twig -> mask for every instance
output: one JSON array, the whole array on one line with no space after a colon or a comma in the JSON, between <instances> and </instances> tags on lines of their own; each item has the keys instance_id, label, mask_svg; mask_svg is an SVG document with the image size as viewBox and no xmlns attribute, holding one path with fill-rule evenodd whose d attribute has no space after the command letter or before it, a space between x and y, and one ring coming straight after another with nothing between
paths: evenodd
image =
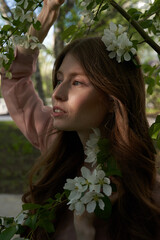
<instances>
[{"instance_id":1,"label":"twig","mask_svg":"<svg viewBox=\"0 0 160 240\"><path fill-rule=\"evenodd\" d=\"M139 24L136 20L132 19L132 17L120 6L113 0L108 0L113 7L128 21L131 23L131 24L137 31L142 37L145 41L147 43L160 55L160 46L153 41L151 37L148 36L148 35Z\"/></svg>"}]
</instances>

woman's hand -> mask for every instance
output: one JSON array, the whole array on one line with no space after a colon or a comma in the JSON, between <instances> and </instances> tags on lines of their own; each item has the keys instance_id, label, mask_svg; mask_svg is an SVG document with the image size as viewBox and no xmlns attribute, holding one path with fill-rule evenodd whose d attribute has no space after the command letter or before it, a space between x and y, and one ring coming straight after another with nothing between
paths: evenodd
<instances>
[{"instance_id":1,"label":"woman's hand","mask_svg":"<svg viewBox=\"0 0 160 240\"><path fill-rule=\"evenodd\" d=\"M38 17L38 19L41 23L41 27L39 31L37 31L32 25L29 30L29 35L37 37L40 43L42 43L48 33L49 29L53 26L53 24L56 20L58 18L60 7L65 1L66 0L44 0L43 7ZM19 49L20 51L24 53L29 53L34 51L35 50L27 49L28 50L20 48Z\"/></svg>"},{"instance_id":2,"label":"woman's hand","mask_svg":"<svg viewBox=\"0 0 160 240\"><path fill-rule=\"evenodd\" d=\"M59 10L60 6L64 3L65 0L44 0L44 6L48 8L50 10L54 11L55 10Z\"/></svg>"},{"instance_id":3,"label":"woman's hand","mask_svg":"<svg viewBox=\"0 0 160 240\"><path fill-rule=\"evenodd\" d=\"M95 229L93 225L93 224L95 217L94 213L88 213L86 212L81 215L82 216L76 215L75 211L74 213L74 225L75 227L77 240L94 240L95 238Z\"/></svg>"},{"instance_id":4,"label":"woman's hand","mask_svg":"<svg viewBox=\"0 0 160 240\"><path fill-rule=\"evenodd\" d=\"M109 198L113 206L114 204L118 199L119 195L123 193L121 179L118 177L111 176L109 177L112 183L116 185L117 191L116 192L112 192L111 196Z\"/></svg>"}]
</instances>

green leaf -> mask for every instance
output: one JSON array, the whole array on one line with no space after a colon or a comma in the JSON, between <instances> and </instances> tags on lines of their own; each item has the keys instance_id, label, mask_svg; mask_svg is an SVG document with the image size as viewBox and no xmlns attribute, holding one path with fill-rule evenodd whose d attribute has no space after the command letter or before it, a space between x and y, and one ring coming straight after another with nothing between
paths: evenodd
<instances>
[{"instance_id":1,"label":"green leaf","mask_svg":"<svg viewBox=\"0 0 160 240\"><path fill-rule=\"evenodd\" d=\"M1 221L2 223L3 221L3 225L3 226L7 228L14 223L14 218L12 217L1 217ZM2 218L4 220L2 221Z\"/></svg>"},{"instance_id":2,"label":"green leaf","mask_svg":"<svg viewBox=\"0 0 160 240\"><path fill-rule=\"evenodd\" d=\"M49 203L51 206L53 204L55 200L52 198L48 198L50 199L47 199L45 203ZM56 196L55 195L55 197L56 197ZM43 205L43 207L44 207L44 206Z\"/></svg>"},{"instance_id":3,"label":"green leaf","mask_svg":"<svg viewBox=\"0 0 160 240\"><path fill-rule=\"evenodd\" d=\"M89 4L87 7L87 10L92 10L92 9L94 5L94 1L93 1L90 3Z\"/></svg>"},{"instance_id":4,"label":"green leaf","mask_svg":"<svg viewBox=\"0 0 160 240\"><path fill-rule=\"evenodd\" d=\"M38 223L38 226L43 228L43 230L44 228L46 232L50 233L55 232L55 229L53 223L48 221L48 219L45 219L41 218Z\"/></svg>"},{"instance_id":5,"label":"green leaf","mask_svg":"<svg viewBox=\"0 0 160 240\"><path fill-rule=\"evenodd\" d=\"M157 139L159 135L160 131L160 115L158 115L156 119L155 123L153 123L149 129L149 133L152 138L153 139Z\"/></svg>"},{"instance_id":6,"label":"green leaf","mask_svg":"<svg viewBox=\"0 0 160 240\"><path fill-rule=\"evenodd\" d=\"M155 122L158 123L160 123L160 115L157 115L156 120Z\"/></svg>"},{"instance_id":7,"label":"green leaf","mask_svg":"<svg viewBox=\"0 0 160 240\"><path fill-rule=\"evenodd\" d=\"M107 2L105 5L104 4L100 10L100 12L104 11L104 10L108 9L109 6Z\"/></svg>"},{"instance_id":8,"label":"green leaf","mask_svg":"<svg viewBox=\"0 0 160 240\"><path fill-rule=\"evenodd\" d=\"M154 142L156 146L156 148L160 149L160 139L158 140L154 140Z\"/></svg>"},{"instance_id":9,"label":"green leaf","mask_svg":"<svg viewBox=\"0 0 160 240\"><path fill-rule=\"evenodd\" d=\"M8 31L13 29L14 28L10 25L4 25L1 30L2 31L8 32Z\"/></svg>"},{"instance_id":10,"label":"green leaf","mask_svg":"<svg viewBox=\"0 0 160 240\"><path fill-rule=\"evenodd\" d=\"M22 205L23 210L32 210L41 208L42 206L38 204L28 203Z\"/></svg>"},{"instance_id":11,"label":"green leaf","mask_svg":"<svg viewBox=\"0 0 160 240\"><path fill-rule=\"evenodd\" d=\"M63 40L66 39L75 33L77 29L77 26L76 25L72 25L66 29L62 34L62 38Z\"/></svg>"},{"instance_id":12,"label":"green leaf","mask_svg":"<svg viewBox=\"0 0 160 240\"><path fill-rule=\"evenodd\" d=\"M155 85L155 79L151 77L147 76L149 77L145 77L145 81L148 85L147 92L151 95L153 93L153 89ZM149 75L150 75L150 74L149 73Z\"/></svg>"},{"instance_id":13,"label":"green leaf","mask_svg":"<svg viewBox=\"0 0 160 240\"><path fill-rule=\"evenodd\" d=\"M110 199L106 196L103 198L102 199L105 205L104 210L100 209L99 204L98 206L98 202L95 210L96 217L97 216L105 220L106 220L110 217L112 210L112 205Z\"/></svg>"},{"instance_id":14,"label":"green leaf","mask_svg":"<svg viewBox=\"0 0 160 240\"><path fill-rule=\"evenodd\" d=\"M101 152L102 151L106 157L110 154L109 151L110 153L109 148L110 150L109 141L109 140L105 138L104 139L100 139L98 142L98 146Z\"/></svg>"},{"instance_id":15,"label":"green leaf","mask_svg":"<svg viewBox=\"0 0 160 240\"><path fill-rule=\"evenodd\" d=\"M98 15L94 17L93 20L95 21L99 21Z\"/></svg>"},{"instance_id":16,"label":"green leaf","mask_svg":"<svg viewBox=\"0 0 160 240\"><path fill-rule=\"evenodd\" d=\"M145 29L151 27L153 23L153 21L151 20L146 20L140 23L141 27Z\"/></svg>"},{"instance_id":17,"label":"green leaf","mask_svg":"<svg viewBox=\"0 0 160 240\"><path fill-rule=\"evenodd\" d=\"M151 95L153 94L153 86L151 85L149 85L147 89L147 93Z\"/></svg>"},{"instance_id":18,"label":"green leaf","mask_svg":"<svg viewBox=\"0 0 160 240\"><path fill-rule=\"evenodd\" d=\"M130 8L132 9L129 9L127 13L132 17L132 19L138 20L142 14L143 13L139 11L135 8Z\"/></svg>"},{"instance_id":19,"label":"green leaf","mask_svg":"<svg viewBox=\"0 0 160 240\"><path fill-rule=\"evenodd\" d=\"M39 21L35 22L37 23L33 23L33 27L37 30L39 31L41 28L41 22Z\"/></svg>"},{"instance_id":20,"label":"green leaf","mask_svg":"<svg viewBox=\"0 0 160 240\"><path fill-rule=\"evenodd\" d=\"M101 0L96 0L96 3L99 4L103 1Z\"/></svg>"},{"instance_id":21,"label":"green leaf","mask_svg":"<svg viewBox=\"0 0 160 240\"><path fill-rule=\"evenodd\" d=\"M34 230L35 230L37 226L36 222L37 224L37 214L29 216L27 216L29 217L25 220L24 225L29 227L30 228Z\"/></svg>"},{"instance_id":22,"label":"green leaf","mask_svg":"<svg viewBox=\"0 0 160 240\"><path fill-rule=\"evenodd\" d=\"M0 240L11 240L12 237L16 234L17 230L18 230L16 225L14 226L10 226L12 227L7 228L2 232L0 234Z\"/></svg>"},{"instance_id":23,"label":"green leaf","mask_svg":"<svg viewBox=\"0 0 160 240\"><path fill-rule=\"evenodd\" d=\"M114 175L122 177L121 171L119 170L116 160L111 156L108 160L107 158L107 162L106 175L109 176L114 176Z\"/></svg>"},{"instance_id":24,"label":"green leaf","mask_svg":"<svg viewBox=\"0 0 160 240\"><path fill-rule=\"evenodd\" d=\"M68 200L69 194L70 196L70 191L68 190L63 191L65 192L65 195Z\"/></svg>"},{"instance_id":25,"label":"green leaf","mask_svg":"<svg viewBox=\"0 0 160 240\"><path fill-rule=\"evenodd\" d=\"M21 237L18 237L14 238L14 240L29 240L31 239Z\"/></svg>"}]
</instances>

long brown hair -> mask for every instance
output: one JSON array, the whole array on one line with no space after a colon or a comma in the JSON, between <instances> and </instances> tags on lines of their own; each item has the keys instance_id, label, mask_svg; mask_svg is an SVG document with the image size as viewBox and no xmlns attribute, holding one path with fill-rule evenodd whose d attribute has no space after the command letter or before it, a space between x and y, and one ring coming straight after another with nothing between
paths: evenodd
<instances>
[{"instance_id":1,"label":"long brown hair","mask_svg":"<svg viewBox=\"0 0 160 240\"><path fill-rule=\"evenodd\" d=\"M111 98L113 105L113 111L106 116L105 122L105 126L108 130L108 134L111 145L111 150L122 173L122 177L118 200L114 205L112 215L109 224L109 232L112 240L118 240L143 240L141 239L151 240L155 239L158 220L160 213L158 206L156 206L152 197L152 193L156 180L155 154L155 150L148 132L148 124L145 112L145 90L144 81L138 60L135 56L136 65L133 61L119 63L114 59L109 59L107 49L99 37L95 38L89 38L76 40L66 46L55 62L53 74L53 86L56 86L56 73L61 65L66 54L70 53L77 59L83 68L93 85L100 91ZM32 197L32 201L43 203L47 198L52 197L58 192L63 190L63 186L66 179L74 177L84 160L83 148L76 132L62 132L60 139L56 146L50 148L42 158L42 163L34 169L32 176L39 171L40 167L45 166L41 179L36 184L32 185L30 192L24 195L23 200L28 202L28 196Z\"/></svg>"}]
</instances>

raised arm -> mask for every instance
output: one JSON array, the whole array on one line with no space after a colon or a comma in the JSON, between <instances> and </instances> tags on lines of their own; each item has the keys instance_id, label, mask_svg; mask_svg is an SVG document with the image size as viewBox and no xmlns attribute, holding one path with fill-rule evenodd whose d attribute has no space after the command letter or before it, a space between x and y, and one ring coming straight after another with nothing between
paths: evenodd
<instances>
[{"instance_id":1,"label":"raised arm","mask_svg":"<svg viewBox=\"0 0 160 240\"><path fill-rule=\"evenodd\" d=\"M38 41L42 43L48 33L49 30L53 24L56 20L58 16L60 8L60 7L64 2L66 0L44 0L43 6L41 11L38 17L38 19L41 23L41 28L39 31L35 30L33 26L30 27L29 32L30 35L35 36L40 40ZM27 53L34 52L34 50L21 48L21 52Z\"/></svg>"},{"instance_id":2,"label":"raised arm","mask_svg":"<svg viewBox=\"0 0 160 240\"><path fill-rule=\"evenodd\" d=\"M25 49L19 46L15 54L15 59L12 65L10 70L12 73L12 79L8 79L5 77L5 73L2 73L2 84L1 86L2 94L5 100L10 114L13 119L17 125L23 133L34 146L38 148L42 151L46 149L54 139L57 136L54 134L50 134L52 129L54 133L55 131L53 128L52 119L50 116L52 109L43 105L43 102L35 91L31 78L32 73L36 70L36 63L38 55L38 49L33 50L29 49ZM46 36L51 26L52 26L58 15L59 9L61 5L64 1L58 0L45 0L43 7L40 14L39 14L38 18L41 23L41 27L40 31L36 31L32 26L28 32L34 36L38 37L39 41L42 42Z\"/></svg>"}]
</instances>

